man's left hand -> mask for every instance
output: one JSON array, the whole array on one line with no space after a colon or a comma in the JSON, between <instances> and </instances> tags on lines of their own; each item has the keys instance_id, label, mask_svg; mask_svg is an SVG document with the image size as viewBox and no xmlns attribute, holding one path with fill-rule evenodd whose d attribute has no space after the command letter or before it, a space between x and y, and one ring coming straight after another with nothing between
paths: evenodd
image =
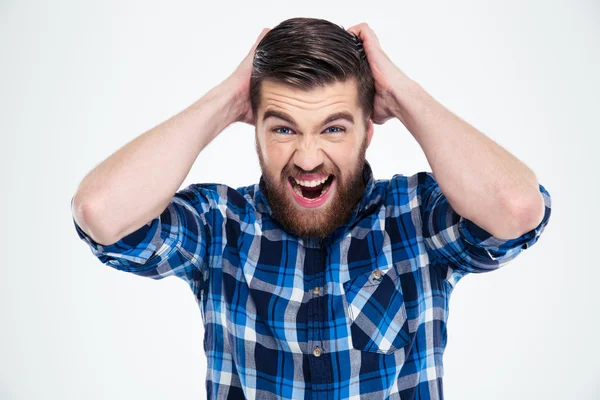
<instances>
[{"instance_id":1,"label":"man's left hand","mask_svg":"<svg viewBox=\"0 0 600 400\"><path fill-rule=\"evenodd\" d=\"M375 94L373 114L371 118L375 124L382 124L391 118L398 116L399 108L396 91L404 84L410 80L391 60L383 50L375 33L366 23L361 23L347 29L349 32L354 34L362 40L364 49L375 81Z\"/></svg>"}]
</instances>

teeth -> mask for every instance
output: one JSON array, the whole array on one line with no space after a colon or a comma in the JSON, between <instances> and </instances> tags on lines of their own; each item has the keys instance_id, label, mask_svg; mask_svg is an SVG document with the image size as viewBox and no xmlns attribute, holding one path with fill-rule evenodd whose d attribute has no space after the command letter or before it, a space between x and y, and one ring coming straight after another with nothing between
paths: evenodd
<instances>
[{"instance_id":1,"label":"teeth","mask_svg":"<svg viewBox=\"0 0 600 400\"><path fill-rule=\"evenodd\" d=\"M305 197L302 194L301 189L299 187L295 186L294 188L293 186L293 190L299 195L303 197Z\"/></svg>"},{"instance_id":2,"label":"teeth","mask_svg":"<svg viewBox=\"0 0 600 400\"><path fill-rule=\"evenodd\" d=\"M328 176L320 180L319 180L308 181L298 180L295 178L293 178L295 182L299 185L306 187L314 187L324 183L328 178Z\"/></svg>"},{"instance_id":3,"label":"teeth","mask_svg":"<svg viewBox=\"0 0 600 400\"><path fill-rule=\"evenodd\" d=\"M313 187L319 184L324 183L327 179L326 177L325 179L319 181L305 182L307 181L297 181L294 179L295 182L302 186L309 186L304 184L302 183L307 183L311 184L312 186L310 187ZM300 187L292 185L292 187L295 193L304 198L308 200L314 200L314 198L312 199L307 198L304 196ZM323 187L320 192L319 197L323 195L328 188L324 187ZM315 182L317 182L317 184L312 185Z\"/></svg>"}]
</instances>

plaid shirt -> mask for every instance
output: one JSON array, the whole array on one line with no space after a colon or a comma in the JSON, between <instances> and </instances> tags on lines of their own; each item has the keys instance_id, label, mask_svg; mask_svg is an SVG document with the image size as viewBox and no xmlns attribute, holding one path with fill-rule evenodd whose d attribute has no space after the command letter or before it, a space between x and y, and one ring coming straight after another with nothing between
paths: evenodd
<instances>
[{"instance_id":1,"label":"plaid shirt","mask_svg":"<svg viewBox=\"0 0 600 400\"><path fill-rule=\"evenodd\" d=\"M273 218L263 191L264 182L236 189L220 184L193 184L178 192L161 215L108 247L97 244L75 223L76 230L101 262L116 269L155 279L176 275L188 283L200 307L205 329L204 347L208 361L206 383L208 399L260 398L307 399L442 399L443 353L446 345L449 298L457 282L467 274L492 271L506 264L537 241L549 219L552 199L543 186L539 185L545 204L545 215L539 226L516 239L503 240L493 236L453 210L431 172L419 172L411 176L395 175L390 180L374 180L368 162L363 170L367 189L348 221L323 240L299 238L284 231Z\"/></svg>"}]
</instances>

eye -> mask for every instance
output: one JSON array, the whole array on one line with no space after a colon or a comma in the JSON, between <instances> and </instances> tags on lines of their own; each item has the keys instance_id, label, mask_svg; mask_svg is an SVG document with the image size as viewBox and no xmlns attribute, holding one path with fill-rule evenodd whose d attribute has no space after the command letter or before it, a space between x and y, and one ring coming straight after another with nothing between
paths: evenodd
<instances>
[{"instance_id":1,"label":"eye","mask_svg":"<svg viewBox=\"0 0 600 400\"><path fill-rule=\"evenodd\" d=\"M286 127L276 127L278 128L273 128L272 131L273 132L285 135L288 135L292 133L291 129L290 129ZM280 131L280 130L284 130L285 131Z\"/></svg>"},{"instance_id":2,"label":"eye","mask_svg":"<svg viewBox=\"0 0 600 400\"><path fill-rule=\"evenodd\" d=\"M339 133L345 131L345 128L341 127L333 126L334 127L330 127L325 130L326 133ZM331 129L337 129L337 131L327 131Z\"/></svg>"}]
</instances>

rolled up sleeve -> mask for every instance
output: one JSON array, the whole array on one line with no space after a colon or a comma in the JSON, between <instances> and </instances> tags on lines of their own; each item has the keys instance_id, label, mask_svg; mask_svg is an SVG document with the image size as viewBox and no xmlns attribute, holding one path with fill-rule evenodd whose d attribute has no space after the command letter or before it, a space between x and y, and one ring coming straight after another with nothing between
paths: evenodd
<instances>
[{"instance_id":1,"label":"rolled up sleeve","mask_svg":"<svg viewBox=\"0 0 600 400\"><path fill-rule=\"evenodd\" d=\"M449 264L460 276L470 273L479 273L495 270L511 261L523 251L536 243L547 225L551 214L551 195L542 184L538 185L545 206L544 217L537 227L516 238L510 239L502 239L495 236L473 222L461 216L454 211L431 172L422 172L419 181L419 190L424 239L427 249L439 262Z\"/></svg>"},{"instance_id":2,"label":"rolled up sleeve","mask_svg":"<svg viewBox=\"0 0 600 400\"><path fill-rule=\"evenodd\" d=\"M210 230L207 216L211 209L211 194L196 189L195 185L191 185L175 194L165 210L157 217L133 232L110 245L102 245L96 242L72 218L78 236L87 243L94 255L103 263L118 270L154 279L160 279L170 276L177 276L191 283L200 278L208 258L208 244L210 240Z\"/></svg>"}]
</instances>

